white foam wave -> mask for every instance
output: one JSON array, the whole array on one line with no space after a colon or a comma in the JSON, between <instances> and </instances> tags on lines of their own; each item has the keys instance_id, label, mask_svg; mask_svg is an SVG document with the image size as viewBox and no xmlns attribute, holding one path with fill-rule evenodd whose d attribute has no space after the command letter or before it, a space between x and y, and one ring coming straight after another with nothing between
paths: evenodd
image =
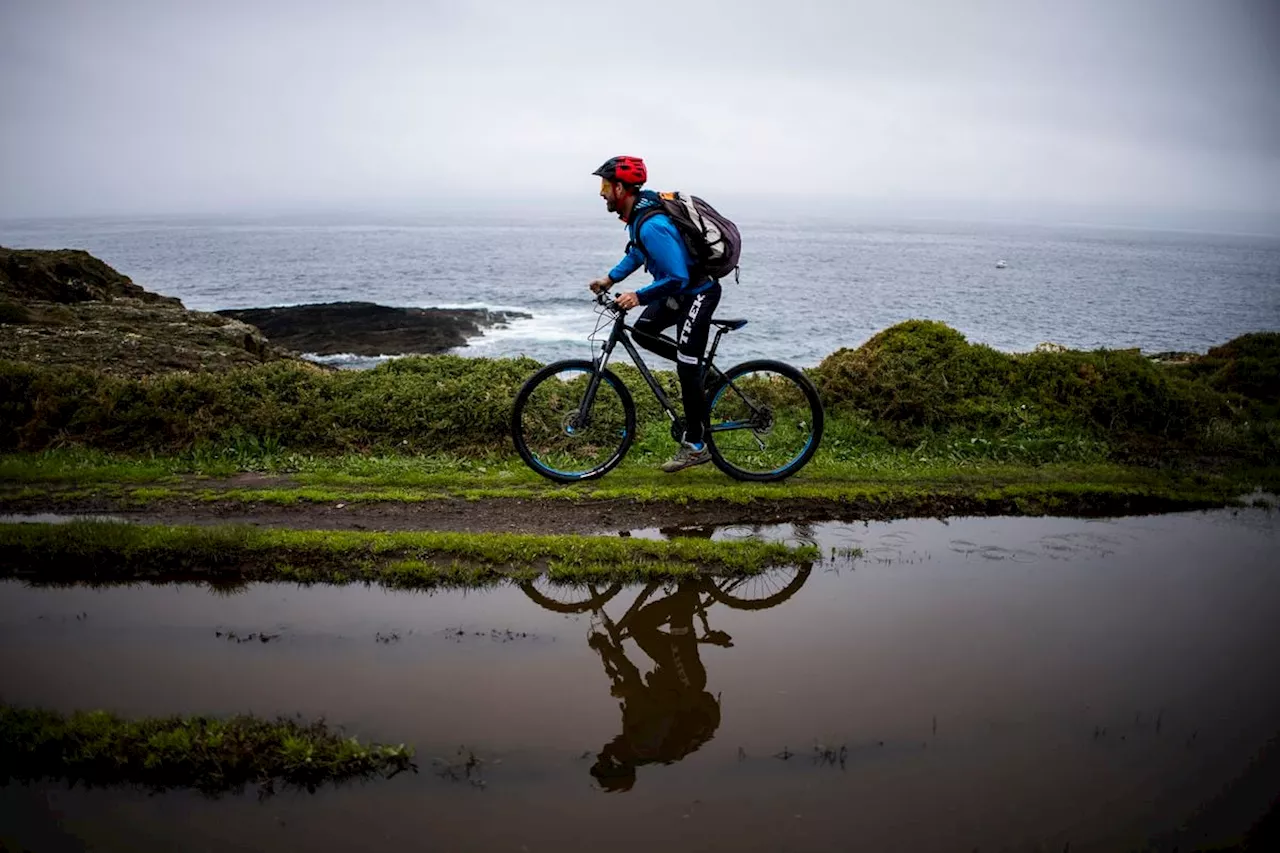
<instances>
[{"instance_id":1,"label":"white foam wave","mask_svg":"<svg viewBox=\"0 0 1280 853\"><path fill-rule=\"evenodd\" d=\"M423 308L446 310L479 310L491 312L515 312L527 314L534 313L528 306L505 305L483 302L470 302L466 303L456 303L436 304L419 306Z\"/></svg>"},{"instance_id":2,"label":"white foam wave","mask_svg":"<svg viewBox=\"0 0 1280 853\"><path fill-rule=\"evenodd\" d=\"M532 318L512 320L502 328L484 329L482 336L469 341L470 348L481 348L504 347L523 341L540 344L564 342L587 343L588 336L595 327L595 317L589 309L558 311L535 314Z\"/></svg>"},{"instance_id":3,"label":"white foam wave","mask_svg":"<svg viewBox=\"0 0 1280 853\"><path fill-rule=\"evenodd\" d=\"M369 369L392 359L403 357L403 354L392 354L371 356L348 353L330 354L322 355L314 353L304 353L303 358L318 363L337 367L341 369Z\"/></svg>"},{"instance_id":4,"label":"white foam wave","mask_svg":"<svg viewBox=\"0 0 1280 853\"><path fill-rule=\"evenodd\" d=\"M527 307L507 308L486 303L470 303L448 307L496 311L511 310L534 315L530 318L514 319L501 326L483 329L480 335L469 339L466 345L448 350L452 354L486 357L508 357L528 355L545 360L568 357L583 357L596 347L589 339L599 319L589 306L533 312ZM373 356L346 353L323 355L308 352L303 358L319 363L346 369L368 369L406 354L384 354ZM601 339L609 333L606 325L595 336Z\"/></svg>"}]
</instances>

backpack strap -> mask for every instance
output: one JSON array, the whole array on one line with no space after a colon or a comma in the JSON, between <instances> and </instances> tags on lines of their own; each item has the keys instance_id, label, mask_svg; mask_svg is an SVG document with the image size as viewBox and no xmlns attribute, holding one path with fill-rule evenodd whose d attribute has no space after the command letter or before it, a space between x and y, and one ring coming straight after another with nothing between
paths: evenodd
<instances>
[{"instance_id":1,"label":"backpack strap","mask_svg":"<svg viewBox=\"0 0 1280 853\"><path fill-rule=\"evenodd\" d=\"M638 247L645 256L647 262L649 256L641 240L641 228L645 221L664 210L657 193L649 190L642 190L639 194L640 198L652 202L643 207L633 221L628 223L631 231L631 243Z\"/></svg>"}]
</instances>

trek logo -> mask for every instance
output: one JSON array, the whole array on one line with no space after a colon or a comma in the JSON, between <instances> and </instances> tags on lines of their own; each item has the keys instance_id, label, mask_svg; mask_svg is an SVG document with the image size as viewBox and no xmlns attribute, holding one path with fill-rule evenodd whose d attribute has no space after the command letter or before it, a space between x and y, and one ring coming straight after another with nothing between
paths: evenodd
<instances>
[{"instance_id":1,"label":"trek logo","mask_svg":"<svg viewBox=\"0 0 1280 853\"><path fill-rule=\"evenodd\" d=\"M687 342L690 335L704 299L704 294L699 294L694 299L687 314L686 319L682 327L678 344L683 345Z\"/></svg>"},{"instance_id":2,"label":"trek logo","mask_svg":"<svg viewBox=\"0 0 1280 853\"><path fill-rule=\"evenodd\" d=\"M688 342L695 322L705 298L705 294L698 294L691 304L680 332L678 343L677 361L686 364L698 364L700 360L698 354L688 355L682 350Z\"/></svg>"}]
</instances>

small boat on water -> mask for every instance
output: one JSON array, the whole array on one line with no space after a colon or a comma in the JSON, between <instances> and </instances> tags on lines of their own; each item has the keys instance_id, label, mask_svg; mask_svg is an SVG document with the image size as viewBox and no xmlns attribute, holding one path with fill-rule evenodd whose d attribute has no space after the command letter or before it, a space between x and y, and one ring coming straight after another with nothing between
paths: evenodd
<instances>
[{"instance_id":1,"label":"small boat on water","mask_svg":"<svg viewBox=\"0 0 1280 853\"><path fill-rule=\"evenodd\" d=\"M1006 260L1000 259L996 263L995 265L997 269L1005 269L1007 266Z\"/></svg>"}]
</instances>

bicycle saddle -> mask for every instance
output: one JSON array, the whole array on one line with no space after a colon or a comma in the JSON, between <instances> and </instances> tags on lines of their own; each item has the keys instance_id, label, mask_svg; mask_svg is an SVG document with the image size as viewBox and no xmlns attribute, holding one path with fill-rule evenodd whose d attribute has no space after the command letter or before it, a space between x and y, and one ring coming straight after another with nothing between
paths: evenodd
<instances>
[{"instance_id":1,"label":"bicycle saddle","mask_svg":"<svg viewBox=\"0 0 1280 853\"><path fill-rule=\"evenodd\" d=\"M747 324L748 320L744 319L716 319L712 318L711 323L727 330L738 330Z\"/></svg>"}]
</instances>

